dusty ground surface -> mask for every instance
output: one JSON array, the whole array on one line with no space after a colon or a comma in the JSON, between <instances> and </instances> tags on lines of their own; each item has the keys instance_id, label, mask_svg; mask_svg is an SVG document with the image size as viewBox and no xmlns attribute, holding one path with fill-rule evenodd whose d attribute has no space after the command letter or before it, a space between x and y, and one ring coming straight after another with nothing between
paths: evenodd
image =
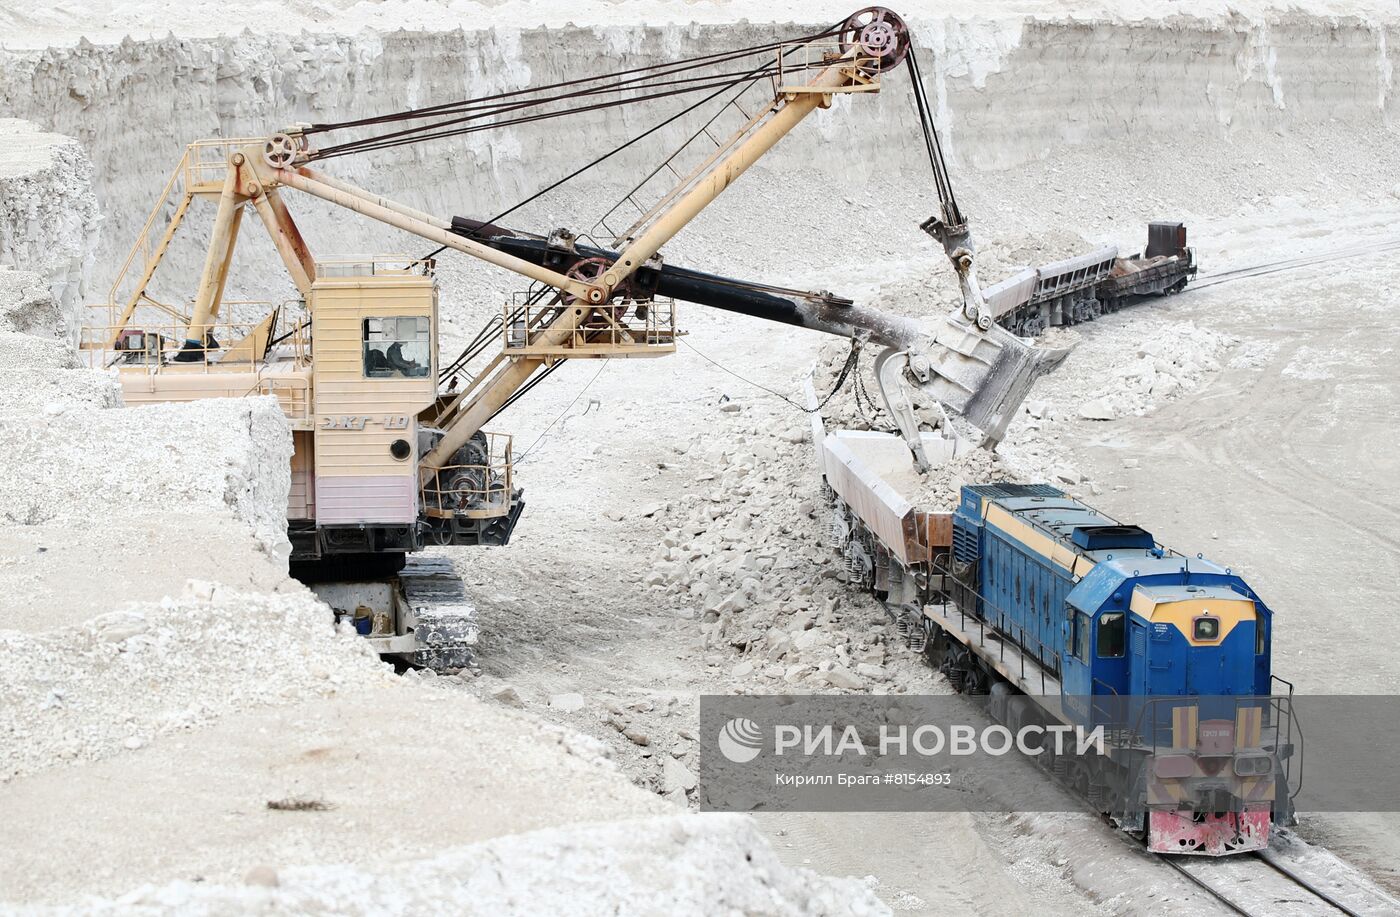
<instances>
[{"instance_id":1,"label":"dusty ground surface","mask_svg":"<svg viewBox=\"0 0 1400 917\"><path fill-rule=\"evenodd\" d=\"M172 910L204 902L216 913L322 907L531 905L530 889L506 882L474 900L454 879L508 856L523 876L548 867L540 852L649 848L716 886L755 856L790 912L873 908L862 887L899 912L1199 913L1203 896L1086 817L761 815L756 823L784 864L862 880L838 886L779 869L751 828L677 829L652 818L688 807L697 769L696 701L706 691L948 691L947 684L905 653L876 604L844 587L828 549L804 415L744 380L796 397L800 375L828 349L817 336L696 309L682 313L687 343L665 360L568 365L495 424L514 433L529 507L509 548L450 552L482 612L480 675L392 678L339 637L242 531L194 525L191 534L22 527L0 539L9 617L24 617L26 596L56 612L5 626L18 698L8 739L26 775L0 784L1 845L22 868L0 875L0 899ZM1395 262L1375 256L1217 286L1113 316L1064 341L1078 345L1060 372L1040 383L1002 450L1008 472L1053 480L1177 545L1243 568L1279 613L1278 670L1308 689L1390 691L1398 675L1373 627L1394 576L1395 390L1390 322ZM979 223L990 270L1068 253L1084 238L1140 247L1147 218L1185 218L1207 272L1395 238L1394 25L1349 20L1324 26L1342 52L1321 54L1321 19L1176 21L1139 30L1124 6L1097 23L955 23L930 6L919 35L937 51L939 106L953 128L965 205ZM755 29L649 31L610 27L534 33L314 36L57 48L0 57L0 99L103 156L98 193L108 210L102 265L121 257L181 143L215 131L248 132L303 116L356 114L457 92L457 80L498 87L559 78L609 52L653 56L752 39ZM902 99L889 92L866 109L839 105L667 248L672 260L782 284L831 289L915 314L947 303L949 275L916 225L933 210ZM487 215L577 162L568 146L526 133L445 156L348 166L349 176L438 211ZM1400 827L1391 816L1305 818L1302 833L1353 860L1394 891ZM443 259L444 351L471 334L513 286L453 259ZM644 164L637 159L598 184L520 212L521 226L583 225ZM227 605L198 597L152 609L212 568L228 585L286 596L249 602L264 640ZM20 46L67 45L86 27L63 10L11 15ZM317 250L402 246L307 208ZM269 812L268 800L324 802L329 811ZM119 602L142 601L142 618L93 619ZM169 123L155 146L128 106ZM1081 406L1108 398L1117 420L1086 421ZM724 834L716 855L687 859L710 829ZM337 5L297 5L297 21L324 21ZM41 718L64 715L93 732L65 734ZM575 823L631 817L650 827L579 827ZM189 665L160 667L163 644L190 655ZM47 401L15 396L29 424ZM572 862L567 876L588 876L602 858ZM1189 81L1178 108L1157 89ZM663 901L644 883L623 903ZM186 272L199 261L196 247L171 257ZM732 9L711 3L700 18L732 19ZM5 339L6 353L35 350L34 342ZM39 645L53 666L23 664ZM109 538L133 559L113 563Z\"/></svg>"}]
</instances>

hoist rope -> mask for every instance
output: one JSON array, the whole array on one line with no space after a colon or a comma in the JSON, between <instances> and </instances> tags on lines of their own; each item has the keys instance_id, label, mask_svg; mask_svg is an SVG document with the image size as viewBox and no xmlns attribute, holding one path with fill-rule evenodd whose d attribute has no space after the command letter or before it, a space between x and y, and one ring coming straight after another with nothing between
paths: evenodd
<instances>
[{"instance_id":1,"label":"hoist rope","mask_svg":"<svg viewBox=\"0 0 1400 917\"><path fill-rule=\"evenodd\" d=\"M928 101L925 87L918 62L917 49L911 45L906 59L910 75L914 99L931 167L934 173L936 190L941 203L945 222L955 226L965 223L955 198L940 141L932 117L932 109Z\"/></svg>"},{"instance_id":2,"label":"hoist rope","mask_svg":"<svg viewBox=\"0 0 1400 917\"><path fill-rule=\"evenodd\" d=\"M307 135L341 129L429 117L436 114L449 114L484 103L507 99L640 73L689 69L709 63L716 63L777 49L785 44L806 43L836 34L840 30L829 30L823 33L739 49L734 49L680 60L648 65L499 93L431 106L347 121L316 123L306 130Z\"/></svg>"},{"instance_id":3,"label":"hoist rope","mask_svg":"<svg viewBox=\"0 0 1400 917\"><path fill-rule=\"evenodd\" d=\"M738 83L746 83L730 102L725 102L725 108L738 98L754 84L765 77L770 65L764 64L754 68L743 77L717 89L703 98L679 110L641 133L636 135L527 197L484 221L484 225L493 225L502 219L553 191L572 180L714 100ZM796 41L799 45L838 33L840 28L834 28ZM431 258L445 250L448 246L441 246L426 257ZM785 56L796 51L795 47L781 53ZM779 47L792 42L783 42L769 47Z\"/></svg>"},{"instance_id":4,"label":"hoist rope","mask_svg":"<svg viewBox=\"0 0 1400 917\"><path fill-rule=\"evenodd\" d=\"M671 76L781 49L788 44L802 45L836 33L829 31L804 37L600 75L345 122L315 124L306 130L307 134L421 119L430 122L323 147L312 153L312 159L322 159L463 134L636 103L691 92L700 92L723 84L732 85L750 78L777 74L780 65L777 59L752 70L705 74L665 80ZM559 102L572 102L596 96L636 91L642 94L480 125L462 126L471 122ZM551 90L582 86L561 94L547 95ZM809 63L798 69L814 68L825 65ZM603 80L613 80L602 85L588 86Z\"/></svg>"}]
</instances>

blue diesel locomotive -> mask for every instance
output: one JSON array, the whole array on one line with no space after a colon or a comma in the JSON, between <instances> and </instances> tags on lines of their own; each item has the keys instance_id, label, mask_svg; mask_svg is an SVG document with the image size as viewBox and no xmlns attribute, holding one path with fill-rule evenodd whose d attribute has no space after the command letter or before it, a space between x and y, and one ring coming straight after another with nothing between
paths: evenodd
<instances>
[{"instance_id":1,"label":"blue diesel locomotive","mask_svg":"<svg viewBox=\"0 0 1400 917\"><path fill-rule=\"evenodd\" d=\"M1289 770L1295 728L1288 696L1276 691L1270 668L1272 611L1242 577L1217 564L1171 552L1140 527L1120 523L1048 485L993 484L964 487L952 523L951 550L934 561L940 575L919 620L923 646L959 691L993 695L993 712L1025 722L1028 717L1090 728L1102 726L1109 739L1106 753L1048 763L1120 826L1144 838L1152 851L1217 855L1264 848L1273 823L1292 823Z\"/></svg>"}]
</instances>

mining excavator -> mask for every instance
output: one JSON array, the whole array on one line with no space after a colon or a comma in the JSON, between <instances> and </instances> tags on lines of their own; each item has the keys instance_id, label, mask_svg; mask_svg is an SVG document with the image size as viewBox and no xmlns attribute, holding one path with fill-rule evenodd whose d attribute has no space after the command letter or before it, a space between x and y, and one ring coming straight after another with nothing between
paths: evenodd
<instances>
[{"instance_id":1,"label":"mining excavator","mask_svg":"<svg viewBox=\"0 0 1400 917\"><path fill-rule=\"evenodd\" d=\"M296 125L262 138L201 140L188 147L112 289L104 323L87 322L82 345L119 374L127 404L260 395L277 397L293 431L292 482L288 510L291 569L384 654L445 670L468 664L476 626L460 582L445 561L412 557L428 545L505 545L524 507L509 436L485 429L495 417L566 360L662 357L678 347L677 302L698 304L825 332L879 348L880 389L921 465L923 441L906 393L913 386L998 440L1036 376L1054 360L997 324L978 286L968 225L958 209L904 22L890 10L871 6L817 35L347 122ZM886 313L827 292L788 289L667 264L662 247L808 115L841 96L877 93L894 68L907 62L941 208L923 228L941 242L959 278L963 305L949 314L922 321ZM711 146L686 173L669 158L650 177L670 169L675 185L649 208L628 197L640 215L623 231L524 233L501 224L513 210L488 220L439 217L348 183L324 168L334 158L673 96L700 98L657 126L594 160L570 178L684 115L703 116L706 104L742 116L742 125L717 137L713 117L694 136ZM530 280L531 290L510 302L459 357L444 364L438 352L439 318L435 258L448 249L484 261ZM314 257L292 215L293 191L423 238L438 247L429 257ZM280 306L225 302L224 293L243 221L250 216L263 224L297 292ZM202 274L189 307L161 303L152 292L152 280L177 231L199 200L216 203ZM758 107L740 99L754 86L772 91ZM233 321L235 308L252 320Z\"/></svg>"}]
</instances>

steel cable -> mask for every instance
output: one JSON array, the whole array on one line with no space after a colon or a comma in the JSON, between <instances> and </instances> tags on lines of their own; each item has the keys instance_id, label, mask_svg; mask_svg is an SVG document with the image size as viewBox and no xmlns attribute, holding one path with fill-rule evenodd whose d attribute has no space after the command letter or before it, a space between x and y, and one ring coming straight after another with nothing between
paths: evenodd
<instances>
[{"instance_id":1,"label":"steel cable","mask_svg":"<svg viewBox=\"0 0 1400 917\"><path fill-rule=\"evenodd\" d=\"M545 113L449 130L453 126L513 112L527 110L555 102L576 100L622 90L608 88L490 108L476 113L326 147L313 152L309 158L313 160L333 158L349 154L456 136L469 133L634 104L654 99L706 90L717 86L728 88L755 77L753 70L715 74L708 74L680 79L642 84L625 88L635 90L658 89L665 87L684 87L551 111ZM777 74L777 65L766 65L756 78ZM812 64L799 69L815 69L818 65Z\"/></svg>"},{"instance_id":2,"label":"steel cable","mask_svg":"<svg viewBox=\"0 0 1400 917\"><path fill-rule=\"evenodd\" d=\"M945 221L953 225L960 225L965 222L956 201L947 170L946 162L933 119L917 57L917 49L911 45L906 60L910 74L915 105L931 166L934 173L936 189L943 208Z\"/></svg>"},{"instance_id":3,"label":"steel cable","mask_svg":"<svg viewBox=\"0 0 1400 917\"><path fill-rule=\"evenodd\" d=\"M349 141L316 151L311 157L320 159L397 145L391 141L414 142L458 135L458 131L440 130L456 124L562 101L568 101L604 94L690 83L713 84L721 75L711 74L668 81L657 79L780 49L787 44L806 44L835 33L829 31L795 39L675 61L488 96L357 120L313 125L306 133L318 133L354 127L364 127L408 120L437 119L431 123ZM541 98L523 98L570 86L578 86L612 78L614 83ZM613 104L630 104L662 96L655 94L617 101ZM555 116L611 106L586 106L550 114ZM516 119L491 125L496 127L525 122ZM748 74L730 74L740 79L748 78ZM777 62L765 68L776 72ZM506 104L496 104L508 99L519 100ZM617 79L630 74L643 74L625 79ZM700 91L704 86L696 86L692 91Z\"/></svg>"},{"instance_id":4,"label":"steel cable","mask_svg":"<svg viewBox=\"0 0 1400 917\"><path fill-rule=\"evenodd\" d=\"M462 136L467 134L532 123L692 93L718 88L721 92L743 81L746 76L717 78L712 75L704 78L708 81L681 88L674 88L647 94L491 122L447 129L447 124L428 125L423 130L435 130L430 133L422 133L416 128L408 137L400 133L370 138L323 149L309 156L309 161L324 160L352 154L391 148L416 143ZM476 118L472 117L448 122L452 125Z\"/></svg>"},{"instance_id":5,"label":"steel cable","mask_svg":"<svg viewBox=\"0 0 1400 917\"><path fill-rule=\"evenodd\" d=\"M654 71L677 72L710 63L721 62L780 48L784 44L807 43L836 34L840 30L830 30L808 36L674 61L632 68L605 74L601 74L447 103L366 118L335 122L316 123L306 130L307 134L326 132L340 129L428 117L437 114L449 114L487 102L496 101L613 78Z\"/></svg>"}]
</instances>

